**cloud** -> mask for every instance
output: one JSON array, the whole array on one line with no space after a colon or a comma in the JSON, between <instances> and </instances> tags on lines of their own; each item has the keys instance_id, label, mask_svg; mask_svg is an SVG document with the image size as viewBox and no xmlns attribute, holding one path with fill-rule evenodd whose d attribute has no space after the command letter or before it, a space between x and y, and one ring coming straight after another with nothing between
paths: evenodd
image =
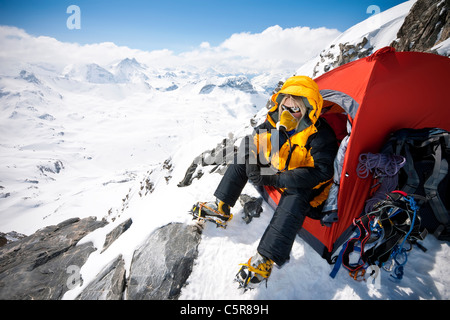
<instances>
[{"instance_id":1,"label":"cloud","mask_svg":"<svg viewBox=\"0 0 450 320\"><path fill-rule=\"evenodd\" d=\"M62 42L50 37L41 36L35 37L28 34L23 30L14 27L0 26L0 54L1 70L5 70L5 64L30 63L48 63L61 70L69 64L96 63L100 65L107 65L128 57L133 57L142 63L160 68L169 67L178 67L213 68L219 71L228 73L247 72L255 73L264 72L271 72L277 69L288 69L295 70L304 63L313 58L341 33L337 30L322 28L314 29L303 27L288 28L284 29L277 25L268 28L260 33L238 33L231 36L218 46L212 46L207 42L202 42L196 49L178 54L166 49L147 52L117 45L110 42L82 45L75 43Z\"/></svg>"},{"instance_id":2,"label":"cloud","mask_svg":"<svg viewBox=\"0 0 450 320\"><path fill-rule=\"evenodd\" d=\"M179 55L183 59L197 65L201 63L208 63L224 73L227 69L237 72L268 72L277 69L296 69L303 64L315 57L331 42L341 34L338 30L323 28L313 29L306 27L297 27L284 29L277 25L268 28L260 33L240 33L234 34L218 46L213 48L208 42L203 42L198 49L183 53Z\"/></svg>"},{"instance_id":3,"label":"cloud","mask_svg":"<svg viewBox=\"0 0 450 320\"><path fill-rule=\"evenodd\" d=\"M324 47L338 36L340 32L334 29L329 29L323 28L313 29L306 27L297 27L284 29L277 25L268 28L262 32L257 34L245 33L234 34L228 39L220 45L221 48L229 50L234 53L246 57L254 57L259 59L280 60L284 60L299 63L303 63L317 55Z\"/></svg>"},{"instance_id":4,"label":"cloud","mask_svg":"<svg viewBox=\"0 0 450 320\"><path fill-rule=\"evenodd\" d=\"M331 42L341 34L338 30L323 28L313 29L306 27L297 27L284 29L277 25L268 28L260 33L240 33L234 34L218 46L213 48L208 42L203 42L198 49L183 53L179 55L183 59L197 65L201 63L208 63L224 73L227 69L236 72L268 72L277 69L296 69L300 66L316 56Z\"/></svg>"}]
</instances>

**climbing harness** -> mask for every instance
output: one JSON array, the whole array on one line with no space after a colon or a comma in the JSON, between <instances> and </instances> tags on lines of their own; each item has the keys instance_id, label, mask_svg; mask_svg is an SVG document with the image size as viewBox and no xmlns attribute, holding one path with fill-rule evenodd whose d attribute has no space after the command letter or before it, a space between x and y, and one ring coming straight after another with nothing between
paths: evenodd
<instances>
[{"instance_id":1,"label":"climbing harness","mask_svg":"<svg viewBox=\"0 0 450 320\"><path fill-rule=\"evenodd\" d=\"M415 195L409 195L401 191L396 190L388 194L385 200L378 202L374 207L372 211L355 220L354 218L354 224L357 228L357 234L345 243L338 257L333 270L330 275L333 279L335 277L341 264L348 270L351 277L356 280L365 280L366 270L369 266L375 265L387 271L392 272L391 278L397 280L401 280L404 274L404 268L407 262L408 253L412 248L412 244L424 239L427 232L420 232L420 217L418 213L419 208L416 203ZM358 260L354 262L356 252ZM408 242L410 247L406 248Z\"/></svg>"}]
</instances>

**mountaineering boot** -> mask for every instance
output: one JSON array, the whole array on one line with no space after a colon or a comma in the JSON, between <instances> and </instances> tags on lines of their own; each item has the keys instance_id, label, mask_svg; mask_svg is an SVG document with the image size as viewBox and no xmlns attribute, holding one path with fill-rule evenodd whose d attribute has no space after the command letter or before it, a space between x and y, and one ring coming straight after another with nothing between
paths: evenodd
<instances>
[{"instance_id":1,"label":"mountaineering boot","mask_svg":"<svg viewBox=\"0 0 450 320\"><path fill-rule=\"evenodd\" d=\"M220 200L219 199L219 203L217 205L218 211L224 215L225 216L231 216L230 210L230 206L224 202Z\"/></svg>"},{"instance_id":2,"label":"mountaineering boot","mask_svg":"<svg viewBox=\"0 0 450 320\"><path fill-rule=\"evenodd\" d=\"M247 264L241 264L242 266L236 276L236 280L239 284L239 288L252 289L258 285L263 281L266 281L267 286L267 280L271 273L273 265L273 261L263 256L257 252L255 256L251 257Z\"/></svg>"},{"instance_id":3,"label":"mountaineering boot","mask_svg":"<svg viewBox=\"0 0 450 320\"><path fill-rule=\"evenodd\" d=\"M226 222L232 219L232 215L230 211L230 206L222 201L218 200L214 202L199 202L195 204L190 212L192 215L200 221L209 221L214 222L217 226L221 227L226 228Z\"/></svg>"}]
</instances>

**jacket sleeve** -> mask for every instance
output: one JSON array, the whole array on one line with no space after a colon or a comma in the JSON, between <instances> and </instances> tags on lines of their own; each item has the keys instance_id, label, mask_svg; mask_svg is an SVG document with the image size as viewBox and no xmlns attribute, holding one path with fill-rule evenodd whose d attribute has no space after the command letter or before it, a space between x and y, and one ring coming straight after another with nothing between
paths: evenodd
<instances>
[{"instance_id":1,"label":"jacket sleeve","mask_svg":"<svg viewBox=\"0 0 450 320\"><path fill-rule=\"evenodd\" d=\"M279 173L277 179L275 181L275 186L281 188L301 188L312 189L320 183L327 181L333 177L334 169L333 165L335 157L337 153L338 147L337 141L334 132L328 124L324 121L319 120L318 132L311 136L308 143L311 148L311 155L314 160L314 167L302 167Z\"/></svg>"}]
</instances>

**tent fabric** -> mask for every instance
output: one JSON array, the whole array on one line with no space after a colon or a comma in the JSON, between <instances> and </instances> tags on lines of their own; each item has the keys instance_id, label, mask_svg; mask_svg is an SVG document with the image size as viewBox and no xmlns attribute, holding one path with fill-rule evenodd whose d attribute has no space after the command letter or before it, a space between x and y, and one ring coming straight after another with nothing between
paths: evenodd
<instances>
[{"instance_id":1,"label":"tent fabric","mask_svg":"<svg viewBox=\"0 0 450 320\"><path fill-rule=\"evenodd\" d=\"M338 90L334 90L322 89L324 90L320 90L320 92L325 102L326 101L332 102L336 104L337 104L342 107L351 118L355 118L359 105L352 97L342 92L336 91Z\"/></svg>"},{"instance_id":2,"label":"tent fabric","mask_svg":"<svg viewBox=\"0 0 450 320\"><path fill-rule=\"evenodd\" d=\"M322 226L320 221L307 218L298 234L307 242L323 257L330 261L332 255L345 241L352 232L352 223L362 212L373 181L369 178L363 179L358 177L356 171L360 154L369 152L377 154L388 138L389 134L403 128L418 128L435 127L450 131L450 108L447 101L447 92L450 87L450 58L429 53L411 52L396 52L391 46L379 50L369 57L360 59L332 70L315 79L324 98L324 103L331 102L339 105L348 115L352 124L351 133L344 160L339 186L338 203L338 221L330 227ZM276 191L266 189L264 195L266 199L270 199L269 203L277 205Z\"/></svg>"}]
</instances>

